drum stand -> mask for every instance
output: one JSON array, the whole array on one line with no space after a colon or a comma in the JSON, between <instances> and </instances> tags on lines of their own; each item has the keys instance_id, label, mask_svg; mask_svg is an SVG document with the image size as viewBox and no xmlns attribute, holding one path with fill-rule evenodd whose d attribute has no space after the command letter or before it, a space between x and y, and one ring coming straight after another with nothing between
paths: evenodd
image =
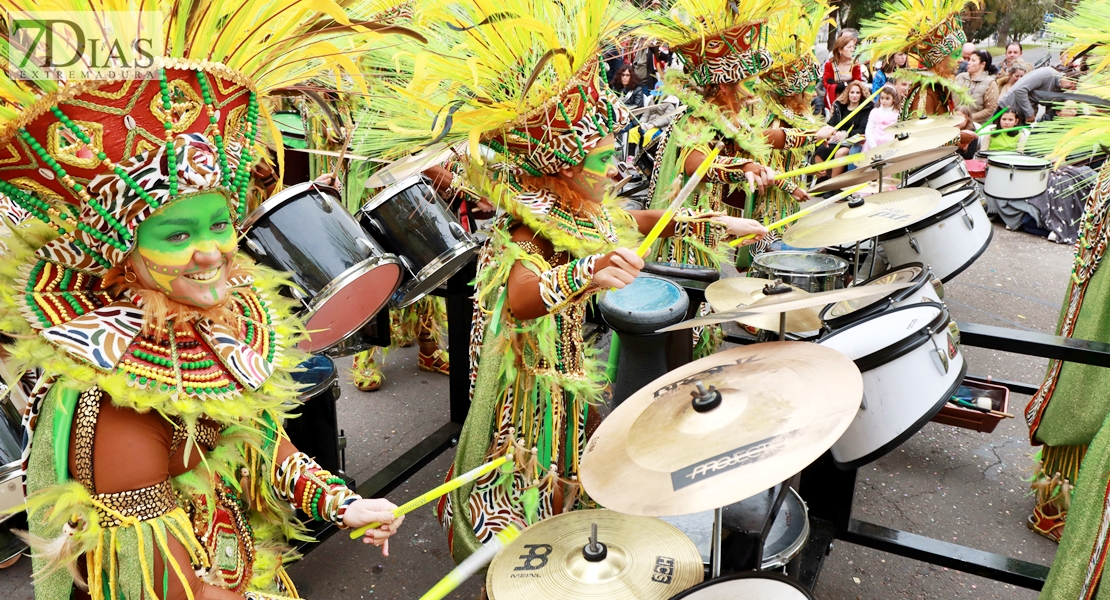
<instances>
[{"instance_id":1,"label":"drum stand","mask_svg":"<svg viewBox=\"0 0 1110 600\"><path fill-rule=\"evenodd\" d=\"M855 242L852 275L853 273L853 286L859 279L861 248L862 240ZM868 238L871 242L870 258L871 260L868 270L867 277L869 279L874 276L874 270L877 257L876 253L878 246L877 241L879 237Z\"/></svg>"}]
</instances>

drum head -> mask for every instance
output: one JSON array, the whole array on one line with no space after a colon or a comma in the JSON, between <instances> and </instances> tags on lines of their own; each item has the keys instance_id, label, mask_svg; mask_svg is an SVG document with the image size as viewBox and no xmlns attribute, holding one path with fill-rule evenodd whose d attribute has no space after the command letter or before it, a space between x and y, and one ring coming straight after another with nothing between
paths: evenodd
<instances>
[{"instance_id":1,"label":"drum head","mask_svg":"<svg viewBox=\"0 0 1110 600\"><path fill-rule=\"evenodd\" d=\"M727 576L702 583L676 596L671 600L814 600L813 596L797 583L779 574L752 572L746 572Z\"/></svg>"},{"instance_id":2,"label":"drum head","mask_svg":"<svg viewBox=\"0 0 1110 600\"><path fill-rule=\"evenodd\" d=\"M877 276L859 285L877 285L918 281L924 271L921 265L911 265ZM871 305L887 300L890 296L880 298L867 298L841 301L827 308L822 315L822 319L831 319L845 316ZM906 290L901 290L894 293L901 296ZM906 288L911 290L916 288Z\"/></svg>"},{"instance_id":3,"label":"drum head","mask_svg":"<svg viewBox=\"0 0 1110 600\"><path fill-rule=\"evenodd\" d=\"M322 391L330 387L337 379L337 373L335 365L331 358L321 355L315 355L301 363L291 375L294 380L303 386L299 397L306 401L318 395Z\"/></svg>"},{"instance_id":4,"label":"drum head","mask_svg":"<svg viewBox=\"0 0 1110 600\"><path fill-rule=\"evenodd\" d=\"M659 329L679 322L685 318L689 304L689 299L684 289L669 280L649 274L641 274L632 283L621 289L609 291L601 301L599 306L603 316L611 327L619 331L643 334L653 333Z\"/></svg>"},{"instance_id":5,"label":"drum head","mask_svg":"<svg viewBox=\"0 0 1110 600\"><path fill-rule=\"evenodd\" d=\"M1000 154L998 155L992 155L987 159L988 165L1004 168L1013 168L1017 170L1030 170L1035 171L1046 170L1051 167L1051 162L1047 160L1031 156L1020 154Z\"/></svg>"},{"instance_id":6,"label":"drum head","mask_svg":"<svg viewBox=\"0 0 1110 600\"><path fill-rule=\"evenodd\" d=\"M389 255L371 258L353 267L331 283L320 295L313 299L314 312L304 322L310 337L299 344L300 349L312 353L320 352L337 344L369 322L389 301L401 280L403 274L398 261Z\"/></svg>"},{"instance_id":7,"label":"drum head","mask_svg":"<svg viewBox=\"0 0 1110 600\"><path fill-rule=\"evenodd\" d=\"M780 252L768 252L761 254L754 259L754 263L769 272L804 273L832 273L845 272L849 266L847 261L832 255L813 252L791 251L784 251Z\"/></svg>"}]
</instances>

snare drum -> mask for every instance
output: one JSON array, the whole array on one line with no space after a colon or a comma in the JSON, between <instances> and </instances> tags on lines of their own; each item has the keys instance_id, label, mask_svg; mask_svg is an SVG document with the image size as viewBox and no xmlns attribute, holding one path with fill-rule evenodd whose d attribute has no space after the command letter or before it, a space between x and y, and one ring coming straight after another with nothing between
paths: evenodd
<instances>
[{"instance_id":1,"label":"snare drum","mask_svg":"<svg viewBox=\"0 0 1110 600\"><path fill-rule=\"evenodd\" d=\"M1048 174L1051 168L1051 162L1040 158L1018 154L992 154L987 159L988 167L984 184L985 193L995 198L1006 200L1026 200L1037 196L1045 192L1048 186Z\"/></svg>"},{"instance_id":2,"label":"snare drum","mask_svg":"<svg viewBox=\"0 0 1110 600\"><path fill-rule=\"evenodd\" d=\"M359 210L359 220L381 243L388 251L397 255L407 270L406 281L393 297L392 304L395 308L402 308L412 304L438 287L476 256L480 243L464 229L435 191L421 176L417 175L392 184L376 195Z\"/></svg>"},{"instance_id":3,"label":"snare drum","mask_svg":"<svg viewBox=\"0 0 1110 600\"><path fill-rule=\"evenodd\" d=\"M764 542L760 570L770 570L784 567L801 552L809 536L810 530L807 504L793 488L788 488L782 503L772 522ZM769 513L781 488L777 486L735 504L724 507L722 520L725 530L741 535L758 543Z\"/></svg>"},{"instance_id":4,"label":"snare drum","mask_svg":"<svg viewBox=\"0 0 1110 600\"><path fill-rule=\"evenodd\" d=\"M946 157L935 162L910 172L906 176L906 187L926 187L938 190L950 184L970 181L972 178L964 159L957 154Z\"/></svg>"},{"instance_id":5,"label":"snare drum","mask_svg":"<svg viewBox=\"0 0 1110 600\"><path fill-rule=\"evenodd\" d=\"M289 187L270 198L248 216L244 224L246 251L262 264L287 273L297 288L290 288L289 293L304 305L303 319L311 337L300 344L300 349L312 353L321 352L339 343L366 324L388 301L400 283L402 275L400 262L397 257L384 251L343 207L335 189L310 182Z\"/></svg>"},{"instance_id":6,"label":"snare drum","mask_svg":"<svg viewBox=\"0 0 1110 600\"><path fill-rule=\"evenodd\" d=\"M993 235L993 230L974 184L969 184L943 195L937 209L930 215L904 228L879 236L879 243L885 252L888 263L896 267L914 263L921 263L930 267L935 275L943 282L947 282L972 264L988 247Z\"/></svg>"},{"instance_id":7,"label":"snare drum","mask_svg":"<svg viewBox=\"0 0 1110 600\"><path fill-rule=\"evenodd\" d=\"M955 327L945 306L929 302L899 307L866 318L824 337L818 344L840 351L855 362L863 376L864 395L861 407L851 425L831 449L834 462L843 469L853 469L873 461L895 448L924 426L945 404L963 380L967 366L959 349Z\"/></svg>"},{"instance_id":8,"label":"snare drum","mask_svg":"<svg viewBox=\"0 0 1110 600\"><path fill-rule=\"evenodd\" d=\"M845 287L849 265L847 261L833 255L806 251L764 252L755 258L748 272L749 276L773 280L780 279L785 283L811 293L826 291Z\"/></svg>"},{"instance_id":9,"label":"snare drum","mask_svg":"<svg viewBox=\"0 0 1110 600\"><path fill-rule=\"evenodd\" d=\"M755 572L742 572L710 580L695 586L672 598L672 600L815 600L813 595L798 583L780 574Z\"/></svg>"},{"instance_id":10,"label":"snare drum","mask_svg":"<svg viewBox=\"0 0 1110 600\"><path fill-rule=\"evenodd\" d=\"M828 330L836 330L895 307L930 301L940 304L943 296L943 286L933 274L930 268L919 263L913 263L874 277L863 282L858 286L879 285L907 282L913 283L911 287L898 290L880 298L867 298L842 301L826 307L821 313L821 318Z\"/></svg>"}]
</instances>

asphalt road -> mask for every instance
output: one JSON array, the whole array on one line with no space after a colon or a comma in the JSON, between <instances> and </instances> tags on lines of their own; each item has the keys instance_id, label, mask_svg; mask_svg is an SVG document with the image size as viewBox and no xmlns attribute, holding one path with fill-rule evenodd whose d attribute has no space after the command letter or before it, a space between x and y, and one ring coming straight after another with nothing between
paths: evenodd
<instances>
[{"instance_id":1,"label":"asphalt road","mask_svg":"<svg viewBox=\"0 0 1110 600\"><path fill-rule=\"evenodd\" d=\"M1025 481L1032 465L1027 430L1019 419L1005 421L990 435L932 423L893 452L860 470L855 497L855 518L1046 565L1051 563L1056 545L1030 532L1023 523L1032 506ZM946 285L946 301L955 320L1052 333L1070 266L1071 249L1023 233L1009 232L996 225L991 246L973 266ZM363 598L390 600L415 600L453 567L442 532L429 505L410 515L391 545L391 557L338 535L321 545L290 569L303 597L314 599ZM416 348L394 351L385 364L386 385L376 393L357 392L344 372L343 396L339 403L340 423L348 436L347 472L360 483L447 420L447 377L416 370ZM836 541L818 582L816 594L820 600L938 598L989 600L1032 600L1036 593ZM1033 383L1041 381L1045 361L964 346L970 373ZM389 496L399 504L440 483L452 457L449 451ZM32 598L29 560L0 573L0 600ZM470 580L449 598L474 599L480 594L479 581ZM1011 412L1019 414L1028 397L1011 397Z\"/></svg>"}]
</instances>

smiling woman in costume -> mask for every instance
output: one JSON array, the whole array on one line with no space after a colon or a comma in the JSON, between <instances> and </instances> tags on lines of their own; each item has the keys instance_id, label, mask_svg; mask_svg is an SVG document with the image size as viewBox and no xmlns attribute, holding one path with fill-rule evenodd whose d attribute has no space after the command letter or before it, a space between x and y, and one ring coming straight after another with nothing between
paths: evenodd
<instances>
[{"instance_id":1,"label":"smiling woman in costume","mask_svg":"<svg viewBox=\"0 0 1110 600\"><path fill-rule=\"evenodd\" d=\"M39 220L13 229L0 265L0 329L19 340L9 347L15 368L44 371L24 421L32 441L27 459L29 539L35 551L35 591L37 599L68 600L79 586L93 599L286 598L298 595L283 566L290 557L286 539L303 531L292 510L348 528L383 521L364 541L383 545L400 524L387 501L362 499L289 442L280 425L297 403L298 388L288 373L303 359L293 348L303 330L276 289L283 279L236 254L237 226L245 216L250 173L260 129L270 126L261 100L269 91L338 67L333 58L342 34L307 34L323 18L347 21L336 3L253 0L223 9L187 2L150 6L166 15L166 55L158 58L153 80L99 80L56 84L0 79L8 104L0 109L0 137L17 158L4 170L0 194ZM273 17L292 5L301 15L274 30ZM76 15L100 8L96 2L70 8ZM210 51L227 47L250 48L242 53ZM5 8L35 9L5 0Z\"/></svg>"}]
</instances>

